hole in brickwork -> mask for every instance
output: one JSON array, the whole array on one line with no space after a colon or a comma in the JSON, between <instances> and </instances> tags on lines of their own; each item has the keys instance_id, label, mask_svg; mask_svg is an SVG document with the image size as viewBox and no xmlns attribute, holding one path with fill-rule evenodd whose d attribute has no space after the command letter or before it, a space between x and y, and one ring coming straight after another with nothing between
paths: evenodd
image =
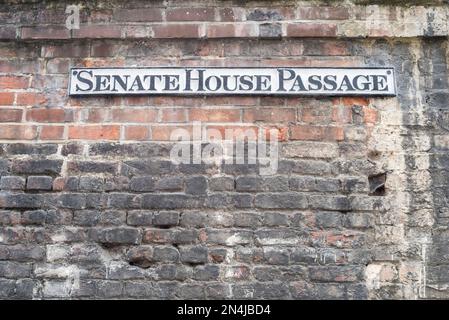
<instances>
[{"instance_id":1,"label":"hole in brickwork","mask_svg":"<svg viewBox=\"0 0 449 320\"><path fill-rule=\"evenodd\" d=\"M381 154L381 152L376 150L372 150L368 152L368 158L371 160L378 160L380 158Z\"/></svg>"},{"instance_id":2,"label":"hole in brickwork","mask_svg":"<svg viewBox=\"0 0 449 320\"><path fill-rule=\"evenodd\" d=\"M385 185L387 177L387 173L376 174L378 175L369 176L368 178L370 190L370 195L373 196L384 196L386 191L385 189Z\"/></svg>"}]
</instances>

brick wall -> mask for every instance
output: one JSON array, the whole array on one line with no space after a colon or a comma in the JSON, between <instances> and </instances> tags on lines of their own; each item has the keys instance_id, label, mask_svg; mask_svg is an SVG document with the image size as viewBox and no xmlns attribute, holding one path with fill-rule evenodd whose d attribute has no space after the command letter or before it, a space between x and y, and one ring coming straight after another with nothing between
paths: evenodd
<instances>
[{"instance_id":1,"label":"brick wall","mask_svg":"<svg viewBox=\"0 0 449 320\"><path fill-rule=\"evenodd\" d=\"M447 224L448 220L448 84L447 61L448 7L436 0L432 6L382 6L347 3L333 6L315 1L254 1L245 5L232 1L136 1L94 1L81 5L81 29L70 30L65 27L67 1L7 1L0 5L0 298L176 298L391 299L448 298ZM167 96L96 98L68 98L67 93L68 69L77 66L164 66L331 66L395 66L399 96L392 98L175 97ZM191 129L193 121L201 121L203 130L234 128L277 129L281 149L277 174L261 177L258 165L172 164L170 133L177 128Z\"/></svg>"}]
</instances>

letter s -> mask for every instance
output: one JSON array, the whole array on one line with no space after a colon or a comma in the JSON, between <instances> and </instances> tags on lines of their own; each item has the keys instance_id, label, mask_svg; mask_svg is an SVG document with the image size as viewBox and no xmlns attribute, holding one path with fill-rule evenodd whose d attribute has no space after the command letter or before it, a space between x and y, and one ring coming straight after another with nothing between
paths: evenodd
<instances>
[{"instance_id":1,"label":"letter s","mask_svg":"<svg viewBox=\"0 0 449 320\"><path fill-rule=\"evenodd\" d=\"M76 87L76 91L88 91L92 90L93 86L93 82L89 79L82 76L82 73L86 73L92 77L93 75L92 71L82 70L78 72L77 76L77 80L81 83L83 83L87 85L89 87L86 89L82 89L77 83Z\"/></svg>"}]
</instances>

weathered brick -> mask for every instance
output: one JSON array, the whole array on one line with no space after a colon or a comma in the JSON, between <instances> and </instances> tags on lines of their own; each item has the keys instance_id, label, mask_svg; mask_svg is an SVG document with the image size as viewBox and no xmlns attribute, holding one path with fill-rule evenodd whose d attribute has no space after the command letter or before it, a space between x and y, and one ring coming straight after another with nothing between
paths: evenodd
<instances>
[{"instance_id":1,"label":"weathered brick","mask_svg":"<svg viewBox=\"0 0 449 320\"><path fill-rule=\"evenodd\" d=\"M198 195L202 195L206 193L208 187L206 178L202 176L197 176L195 177L191 177L187 178L185 182L186 184L186 192L187 194Z\"/></svg>"},{"instance_id":2,"label":"weathered brick","mask_svg":"<svg viewBox=\"0 0 449 320\"><path fill-rule=\"evenodd\" d=\"M120 127L116 125L101 125L97 126L68 126L68 138L71 139L96 140L118 140L120 133Z\"/></svg>"},{"instance_id":3,"label":"weathered brick","mask_svg":"<svg viewBox=\"0 0 449 320\"><path fill-rule=\"evenodd\" d=\"M130 181L130 189L133 191L146 192L153 191L155 183L153 178L148 176L145 176L141 177L133 177Z\"/></svg>"},{"instance_id":4,"label":"weathered brick","mask_svg":"<svg viewBox=\"0 0 449 320\"><path fill-rule=\"evenodd\" d=\"M200 29L198 24L171 24L169 25L160 25L152 27L154 34L154 38L198 38Z\"/></svg>"},{"instance_id":5,"label":"weathered brick","mask_svg":"<svg viewBox=\"0 0 449 320\"><path fill-rule=\"evenodd\" d=\"M0 182L0 189L5 190L23 190L25 187L25 179L19 176L2 176Z\"/></svg>"},{"instance_id":6,"label":"weathered brick","mask_svg":"<svg viewBox=\"0 0 449 320\"><path fill-rule=\"evenodd\" d=\"M178 225L179 221L179 214L178 212L160 211L162 212L158 212L154 213L153 218L153 222L152 220L153 225L157 226L161 226L165 227L170 226L174 226Z\"/></svg>"},{"instance_id":7,"label":"weathered brick","mask_svg":"<svg viewBox=\"0 0 449 320\"><path fill-rule=\"evenodd\" d=\"M52 184L53 180L52 177L46 176L29 176L27 179L27 184L26 188L29 190L51 190L52 188Z\"/></svg>"},{"instance_id":8,"label":"weathered brick","mask_svg":"<svg viewBox=\"0 0 449 320\"><path fill-rule=\"evenodd\" d=\"M118 9L114 11L114 17L117 21L128 22L147 22L162 21L162 10L157 8L141 8L137 9Z\"/></svg>"},{"instance_id":9,"label":"weathered brick","mask_svg":"<svg viewBox=\"0 0 449 320\"><path fill-rule=\"evenodd\" d=\"M4 109L0 115L0 122L21 122L23 111L20 109Z\"/></svg>"},{"instance_id":10,"label":"weathered brick","mask_svg":"<svg viewBox=\"0 0 449 320\"><path fill-rule=\"evenodd\" d=\"M70 39L70 31L64 26L38 26L36 27L21 27L21 38L24 39Z\"/></svg>"},{"instance_id":11,"label":"weathered brick","mask_svg":"<svg viewBox=\"0 0 449 320\"><path fill-rule=\"evenodd\" d=\"M91 235L92 239L101 243L110 244L136 244L140 243L141 239L141 235L138 229L122 227L120 228L115 228L95 229L91 231Z\"/></svg>"},{"instance_id":12,"label":"weathered brick","mask_svg":"<svg viewBox=\"0 0 449 320\"><path fill-rule=\"evenodd\" d=\"M277 194L273 193L261 193L256 195L255 200L255 206L258 207L268 209L282 208L285 209L302 209L307 208L308 203L307 198L303 195L296 193L281 193Z\"/></svg>"},{"instance_id":13,"label":"weathered brick","mask_svg":"<svg viewBox=\"0 0 449 320\"><path fill-rule=\"evenodd\" d=\"M37 128L36 126L28 125L2 125L0 128L0 139L9 140L32 140L36 138L37 136Z\"/></svg>"},{"instance_id":14,"label":"weathered brick","mask_svg":"<svg viewBox=\"0 0 449 320\"><path fill-rule=\"evenodd\" d=\"M12 171L21 174L25 173L34 174L58 174L61 172L62 164L62 160L50 160L18 160L13 162Z\"/></svg>"},{"instance_id":15,"label":"weathered brick","mask_svg":"<svg viewBox=\"0 0 449 320\"><path fill-rule=\"evenodd\" d=\"M175 8L166 10L166 17L167 21L209 21L214 20L214 8Z\"/></svg>"},{"instance_id":16,"label":"weathered brick","mask_svg":"<svg viewBox=\"0 0 449 320\"><path fill-rule=\"evenodd\" d=\"M192 247L181 247L180 250L180 257L181 261L185 263L196 264L202 264L207 263L208 255L208 251L206 247L202 246L194 246Z\"/></svg>"},{"instance_id":17,"label":"weathered brick","mask_svg":"<svg viewBox=\"0 0 449 320\"><path fill-rule=\"evenodd\" d=\"M232 191L234 188L234 179L231 177L214 177L209 180L209 186L210 190L215 191Z\"/></svg>"},{"instance_id":18,"label":"weathered brick","mask_svg":"<svg viewBox=\"0 0 449 320\"><path fill-rule=\"evenodd\" d=\"M300 23L302 24L289 23L286 28L287 36L292 37L332 37L336 36L337 32L337 26L334 24L329 24L321 23L323 24L315 23Z\"/></svg>"}]
</instances>

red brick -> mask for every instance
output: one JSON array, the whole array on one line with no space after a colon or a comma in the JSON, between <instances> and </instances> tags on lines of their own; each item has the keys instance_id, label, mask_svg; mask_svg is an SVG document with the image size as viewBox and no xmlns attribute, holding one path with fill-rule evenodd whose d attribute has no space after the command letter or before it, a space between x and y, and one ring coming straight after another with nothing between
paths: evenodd
<instances>
[{"instance_id":1,"label":"red brick","mask_svg":"<svg viewBox=\"0 0 449 320\"><path fill-rule=\"evenodd\" d=\"M36 62L36 60L25 60L19 59L21 60L0 60L0 72L5 73L39 73L41 69L41 61Z\"/></svg>"},{"instance_id":2,"label":"red brick","mask_svg":"<svg viewBox=\"0 0 449 320\"><path fill-rule=\"evenodd\" d=\"M23 111L20 109L2 109L0 112L0 122L21 122L22 116Z\"/></svg>"},{"instance_id":3,"label":"red brick","mask_svg":"<svg viewBox=\"0 0 449 320\"><path fill-rule=\"evenodd\" d=\"M74 57L78 58L85 57L89 57L90 49L89 45L76 43L63 43L65 44L44 45L42 50L43 52L43 57L47 58L64 57Z\"/></svg>"},{"instance_id":4,"label":"red brick","mask_svg":"<svg viewBox=\"0 0 449 320\"><path fill-rule=\"evenodd\" d=\"M344 140L344 133L343 128L339 127L317 126L306 126L301 125L297 126L292 126L291 129L290 140L299 140L322 141L339 141Z\"/></svg>"},{"instance_id":5,"label":"red brick","mask_svg":"<svg viewBox=\"0 0 449 320\"><path fill-rule=\"evenodd\" d=\"M27 111L26 119L29 121L42 122L53 123L62 122L73 121L73 113L68 110L59 108L57 109L50 109L41 108L37 109L31 109Z\"/></svg>"},{"instance_id":6,"label":"red brick","mask_svg":"<svg viewBox=\"0 0 449 320\"><path fill-rule=\"evenodd\" d=\"M288 139L288 127L284 126L273 126L271 127L267 127L261 128L264 130L264 134L265 138L267 141L271 141L271 136L270 131L273 130L277 133L278 141L287 141Z\"/></svg>"},{"instance_id":7,"label":"red brick","mask_svg":"<svg viewBox=\"0 0 449 320\"><path fill-rule=\"evenodd\" d=\"M57 177L53 180L53 184L52 189L55 191L63 191L65 188L67 182L67 178L63 177Z\"/></svg>"},{"instance_id":8,"label":"red brick","mask_svg":"<svg viewBox=\"0 0 449 320\"><path fill-rule=\"evenodd\" d=\"M84 111L86 112L85 117L83 120L86 122L89 122L96 123L109 121L109 117L110 111L109 109L99 108L92 108Z\"/></svg>"},{"instance_id":9,"label":"red brick","mask_svg":"<svg viewBox=\"0 0 449 320\"><path fill-rule=\"evenodd\" d=\"M37 130L36 126L22 125L1 125L0 128L0 139L13 140L31 140L36 138L37 134Z\"/></svg>"},{"instance_id":10,"label":"red brick","mask_svg":"<svg viewBox=\"0 0 449 320\"><path fill-rule=\"evenodd\" d=\"M76 139L97 140L118 140L120 137L120 126L116 125L97 125L83 126L80 125L76 126L70 126L69 129L68 139Z\"/></svg>"},{"instance_id":11,"label":"red brick","mask_svg":"<svg viewBox=\"0 0 449 320\"><path fill-rule=\"evenodd\" d=\"M296 110L292 108L259 108L255 109L248 109L244 110L244 115L243 122L254 122L259 121L275 123L276 122L292 122L296 121Z\"/></svg>"},{"instance_id":12,"label":"red brick","mask_svg":"<svg viewBox=\"0 0 449 320\"><path fill-rule=\"evenodd\" d=\"M176 8L172 9L166 9L166 20L169 21L213 21L215 17L214 8Z\"/></svg>"},{"instance_id":13,"label":"red brick","mask_svg":"<svg viewBox=\"0 0 449 320\"><path fill-rule=\"evenodd\" d=\"M167 25L158 25L152 27L154 34L154 38L199 38L199 29L200 31L199 25L195 24L174 24L170 25L166 24Z\"/></svg>"},{"instance_id":14,"label":"red brick","mask_svg":"<svg viewBox=\"0 0 449 320\"><path fill-rule=\"evenodd\" d=\"M149 138L149 127L147 126L128 126L124 127L124 134L125 140L148 140Z\"/></svg>"},{"instance_id":15,"label":"red brick","mask_svg":"<svg viewBox=\"0 0 449 320\"><path fill-rule=\"evenodd\" d=\"M348 43L340 41L334 41L330 40L322 41L318 41L314 39L308 40L303 40L303 54L307 56L344 56L350 54L349 45Z\"/></svg>"},{"instance_id":16,"label":"red brick","mask_svg":"<svg viewBox=\"0 0 449 320\"><path fill-rule=\"evenodd\" d=\"M121 38L121 27L117 25L89 25L87 26L85 25L80 27L80 29L73 29L73 38L88 38L92 39L101 38Z\"/></svg>"},{"instance_id":17,"label":"red brick","mask_svg":"<svg viewBox=\"0 0 449 320\"><path fill-rule=\"evenodd\" d=\"M147 96L131 96L127 97L123 97L123 104L129 106L148 106L149 104L149 97Z\"/></svg>"},{"instance_id":18,"label":"red brick","mask_svg":"<svg viewBox=\"0 0 449 320\"><path fill-rule=\"evenodd\" d=\"M24 39L70 39L70 30L65 27L65 24L60 26L56 26L28 27L22 27L21 32L21 38Z\"/></svg>"},{"instance_id":19,"label":"red brick","mask_svg":"<svg viewBox=\"0 0 449 320\"><path fill-rule=\"evenodd\" d=\"M162 21L162 10L157 8L140 8L138 9L119 9L115 10L114 14L114 18L116 21L131 22L149 22Z\"/></svg>"},{"instance_id":20,"label":"red brick","mask_svg":"<svg viewBox=\"0 0 449 320\"><path fill-rule=\"evenodd\" d=\"M151 122L155 122L157 118L157 111L154 109L142 109L128 108L126 109L116 109L112 110L112 121L117 122L133 122L142 123Z\"/></svg>"},{"instance_id":21,"label":"red brick","mask_svg":"<svg viewBox=\"0 0 449 320\"><path fill-rule=\"evenodd\" d=\"M46 97L42 94L40 93L29 92L25 93L17 93L17 97L16 102L17 105L32 106L37 106L45 104L47 101Z\"/></svg>"},{"instance_id":22,"label":"red brick","mask_svg":"<svg viewBox=\"0 0 449 320\"><path fill-rule=\"evenodd\" d=\"M240 109L205 109L197 108L195 109L191 109L189 113L189 120L192 121L217 122L240 122Z\"/></svg>"},{"instance_id":23,"label":"red brick","mask_svg":"<svg viewBox=\"0 0 449 320\"><path fill-rule=\"evenodd\" d=\"M253 106L257 104L259 99L258 97L254 96L250 97L230 96L210 96L206 98L205 104L208 106L219 106L223 105L230 106Z\"/></svg>"},{"instance_id":24,"label":"red brick","mask_svg":"<svg viewBox=\"0 0 449 320\"><path fill-rule=\"evenodd\" d=\"M281 107L285 105L285 98L281 97L267 96L261 96L260 99L260 103L259 101L260 106L272 106Z\"/></svg>"},{"instance_id":25,"label":"red brick","mask_svg":"<svg viewBox=\"0 0 449 320\"><path fill-rule=\"evenodd\" d=\"M165 108L161 110L161 121L164 122L185 122L187 119L187 113L186 109L182 108Z\"/></svg>"},{"instance_id":26,"label":"red brick","mask_svg":"<svg viewBox=\"0 0 449 320\"><path fill-rule=\"evenodd\" d=\"M206 32L206 36L209 38L225 38L234 37L235 33L235 30L234 25L230 24L208 24L207 27Z\"/></svg>"},{"instance_id":27,"label":"red brick","mask_svg":"<svg viewBox=\"0 0 449 320\"><path fill-rule=\"evenodd\" d=\"M108 57L115 56L120 48L120 44L112 43L109 41L103 41L99 42L96 42L92 44L91 52L91 56L94 57Z\"/></svg>"},{"instance_id":28,"label":"red brick","mask_svg":"<svg viewBox=\"0 0 449 320\"><path fill-rule=\"evenodd\" d=\"M150 103L151 105L160 106L200 106L204 104L204 98L202 97L185 97L177 96L179 97L171 96L156 96L150 98Z\"/></svg>"},{"instance_id":29,"label":"red brick","mask_svg":"<svg viewBox=\"0 0 449 320\"><path fill-rule=\"evenodd\" d=\"M334 122L341 123L351 123L352 121L352 108L348 106L334 106L332 110L332 119Z\"/></svg>"},{"instance_id":30,"label":"red brick","mask_svg":"<svg viewBox=\"0 0 449 320\"><path fill-rule=\"evenodd\" d=\"M373 108L365 107L363 111L364 111L364 122L368 124L375 124L378 120L378 111Z\"/></svg>"},{"instance_id":31,"label":"red brick","mask_svg":"<svg viewBox=\"0 0 449 320\"><path fill-rule=\"evenodd\" d=\"M299 7L298 9L297 18L300 20L344 20L349 19L349 9L342 7Z\"/></svg>"},{"instance_id":32,"label":"red brick","mask_svg":"<svg viewBox=\"0 0 449 320\"><path fill-rule=\"evenodd\" d=\"M305 23L297 23L293 24L287 24L287 36L290 37L335 37L337 34L337 28L335 24L331 24Z\"/></svg>"},{"instance_id":33,"label":"red brick","mask_svg":"<svg viewBox=\"0 0 449 320\"><path fill-rule=\"evenodd\" d=\"M368 98L358 97L342 97L341 100L342 104L346 106L355 106L353 105L362 106L368 106L369 104L369 100Z\"/></svg>"},{"instance_id":34,"label":"red brick","mask_svg":"<svg viewBox=\"0 0 449 320\"><path fill-rule=\"evenodd\" d=\"M190 138L192 138L192 126L169 126L159 125L157 126L152 126L151 128L152 140L155 141L169 141L171 140L171 136L174 131L178 129L183 129L190 133Z\"/></svg>"},{"instance_id":35,"label":"red brick","mask_svg":"<svg viewBox=\"0 0 449 320\"><path fill-rule=\"evenodd\" d=\"M14 102L14 94L9 92L0 92L0 105L12 105Z\"/></svg>"},{"instance_id":36,"label":"red brick","mask_svg":"<svg viewBox=\"0 0 449 320\"><path fill-rule=\"evenodd\" d=\"M332 120L332 112L331 108L327 105L314 105L312 106L308 106L300 109L300 115L299 117L301 122L316 124L329 124Z\"/></svg>"},{"instance_id":37,"label":"red brick","mask_svg":"<svg viewBox=\"0 0 449 320\"><path fill-rule=\"evenodd\" d=\"M40 133L39 138L42 140L61 140L63 139L64 131L64 126L58 126L50 125L48 126L42 126L40 130Z\"/></svg>"},{"instance_id":38,"label":"red brick","mask_svg":"<svg viewBox=\"0 0 449 320\"><path fill-rule=\"evenodd\" d=\"M50 74L67 74L70 67L71 62L67 59L63 59L55 58L56 59L52 59L47 62L47 73Z\"/></svg>"},{"instance_id":39,"label":"red brick","mask_svg":"<svg viewBox=\"0 0 449 320\"><path fill-rule=\"evenodd\" d=\"M29 87L29 79L28 77L16 76L0 76L0 89L25 89Z\"/></svg>"},{"instance_id":40,"label":"red brick","mask_svg":"<svg viewBox=\"0 0 449 320\"><path fill-rule=\"evenodd\" d=\"M229 137L233 140L257 140L258 136L259 128L255 126L237 126L239 125L234 126L228 125L229 126L210 125L212 126L207 126L206 135L207 140L212 135L214 135L214 132L218 130L220 133L223 140L230 140Z\"/></svg>"}]
</instances>

